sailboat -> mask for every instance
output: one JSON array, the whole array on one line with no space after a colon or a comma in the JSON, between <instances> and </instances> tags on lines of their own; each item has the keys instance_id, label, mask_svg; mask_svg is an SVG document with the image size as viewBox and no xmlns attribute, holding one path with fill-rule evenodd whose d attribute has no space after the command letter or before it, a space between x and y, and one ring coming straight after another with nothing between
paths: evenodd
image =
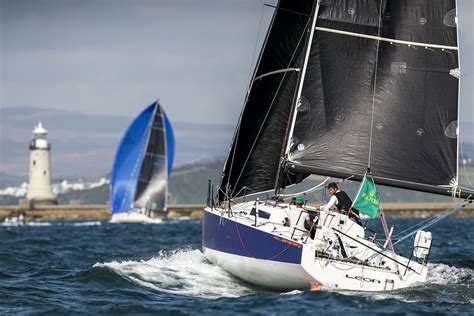
<instances>
[{"instance_id":1,"label":"sailboat","mask_svg":"<svg viewBox=\"0 0 474 316\"><path fill-rule=\"evenodd\" d=\"M130 125L126 131L118 146L112 170L110 186L110 204L112 215L110 222L115 223L160 223L167 208L167 185L173 162L174 154L174 134L169 120L160 104L156 101L145 109Z\"/></svg>"},{"instance_id":2,"label":"sailboat","mask_svg":"<svg viewBox=\"0 0 474 316\"><path fill-rule=\"evenodd\" d=\"M396 241L391 238L394 231L386 226L375 185L383 185L457 197L464 203L471 203L473 191L458 185L459 130L458 123L460 70L455 0L428 1L424 0L372 0L360 1L338 0L280 0L277 5L253 74L224 168L221 182L216 188L210 183L208 189L208 202L204 212L202 248L206 257L232 274L255 285L277 290L306 289L324 289L370 291L386 291L409 287L426 281L428 269L427 265L433 236L426 229L429 225L419 226ZM384 231L384 240L378 239L367 227L351 220L347 213L331 210L319 210L308 205L293 205L285 193L286 188L302 182L311 175L362 181L354 203L367 202L370 209L358 205L359 211L380 218ZM405 258L394 247L407 236L414 236L414 242ZM270 198L249 200L250 195L268 193ZM314 218L310 228L304 226L307 217ZM326 178L315 190L325 187Z\"/></svg>"}]
</instances>

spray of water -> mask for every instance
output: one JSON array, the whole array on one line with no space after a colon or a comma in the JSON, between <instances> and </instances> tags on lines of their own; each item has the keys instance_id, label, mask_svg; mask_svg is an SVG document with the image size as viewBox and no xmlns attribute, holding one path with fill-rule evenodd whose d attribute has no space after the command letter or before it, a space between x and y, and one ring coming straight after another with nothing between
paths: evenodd
<instances>
[{"instance_id":1,"label":"spray of water","mask_svg":"<svg viewBox=\"0 0 474 316\"><path fill-rule=\"evenodd\" d=\"M115 261L106 263L96 263L93 267L106 267L134 283L157 291L182 295L207 298L230 297L239 297L248 294L253 293L253 291L238 283L236 279L217 266L209 263L200 250L180 249L169 253L161 252L158 256L146 261L127 261L119 262Z\"/></svg>"}]
</instances>

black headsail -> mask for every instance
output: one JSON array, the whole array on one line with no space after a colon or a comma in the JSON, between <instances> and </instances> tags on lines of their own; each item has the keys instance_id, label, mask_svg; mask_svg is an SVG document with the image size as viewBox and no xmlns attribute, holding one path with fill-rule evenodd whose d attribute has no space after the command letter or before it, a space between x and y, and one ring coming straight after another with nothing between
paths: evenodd
<instances>
[{"instance_id":1,"label":"black headsail","mask_svg":"<svg viewBox=\"0 0 474 316\"><path fill-rule=\"evenodd\" d=\"M168 177L167 170L166 137L166 132L162 110L160 104L156 104L155 110L150 125L147 144L141 167L136 190L134 202L135 207L144 208L147 213L155 211L161 211L166 210L167 188L167 181Z\"/></svg>"},{"instance_id":2,"label":"black headsail","mask_svg":"<svg viewBox=\"0 0 474 316\"><path fill-rule=\"evenodd\" d=\"M309 59L293 131L291 136L288 169L300 172L306 172L343 178L353 175L360 180L369 166L376 182L383 184L442 194L449 194L449 187L457 184L457 134L459 74L455 0L368 0L364 1L346 0L322 0L319 7L316 28L312 40Z\"/></svg>"},{"instance_id":3,"label":"black headsail","mask_svg":"<svg viewBox=\"0 0 474 316\"><path fill-rule=\"evenodd\" d=\"M312 14L314 10L315 0L281 0L275 10L271 26L267 34L266 40L258 62L246 101L233 140L224 169L221 185L221 190L227 189L232 197L242 194L244 187L246 193L263 191L275 188L282 155L285 151L286 139L291 124L290 119L293 107L296 100L296 89L307 43L311 28ZM224 194L220 191L219 199L224 200Z\"/></svg>"}]
</instances>

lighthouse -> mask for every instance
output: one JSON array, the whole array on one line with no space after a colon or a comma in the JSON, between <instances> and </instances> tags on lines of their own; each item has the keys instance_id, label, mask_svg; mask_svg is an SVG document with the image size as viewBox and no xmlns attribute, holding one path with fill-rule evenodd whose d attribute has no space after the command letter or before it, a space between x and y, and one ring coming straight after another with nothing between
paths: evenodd
<instances>
[{"instance_id":1,"label":"lighthouse","mask_svg":"<svg viewBox=\"0 0 474 316\"><path fill-rule=\"evenodd\" d=\"M51 147L47 140L47 130L43 127L40 121L35 127L33 131L33 138L30 143L30 150L29 179L28 192L26 198L32 205L47 204L57 204L56 196L53 194L51 184L51 174L50 151Z\"/></svg>"}]
</instances>

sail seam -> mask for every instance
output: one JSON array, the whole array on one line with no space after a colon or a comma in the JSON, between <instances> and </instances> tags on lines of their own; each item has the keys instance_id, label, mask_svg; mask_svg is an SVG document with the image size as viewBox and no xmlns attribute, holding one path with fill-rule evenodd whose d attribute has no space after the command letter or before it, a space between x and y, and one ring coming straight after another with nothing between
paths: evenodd
<instances>
[{"instance_id":1,"label":"sail seam","mask_svg":"<svg viewBox=\"0 0 474 316\"><path fill-rule=\"evenodd\" d=\"M436 48L446 50L453 50L458 51L460 47L452 46L442 45L427 43L416 42L410 41L393 39L389 38L381 37L379 32L378 36L370 35L359 33L344 31L340 30L321 27L314 28L319 31L334 33L344 35L375 40L387 42L391 44L402 44L410 46L415 46L427 48Z\"/></svg>"}]
</instances>

